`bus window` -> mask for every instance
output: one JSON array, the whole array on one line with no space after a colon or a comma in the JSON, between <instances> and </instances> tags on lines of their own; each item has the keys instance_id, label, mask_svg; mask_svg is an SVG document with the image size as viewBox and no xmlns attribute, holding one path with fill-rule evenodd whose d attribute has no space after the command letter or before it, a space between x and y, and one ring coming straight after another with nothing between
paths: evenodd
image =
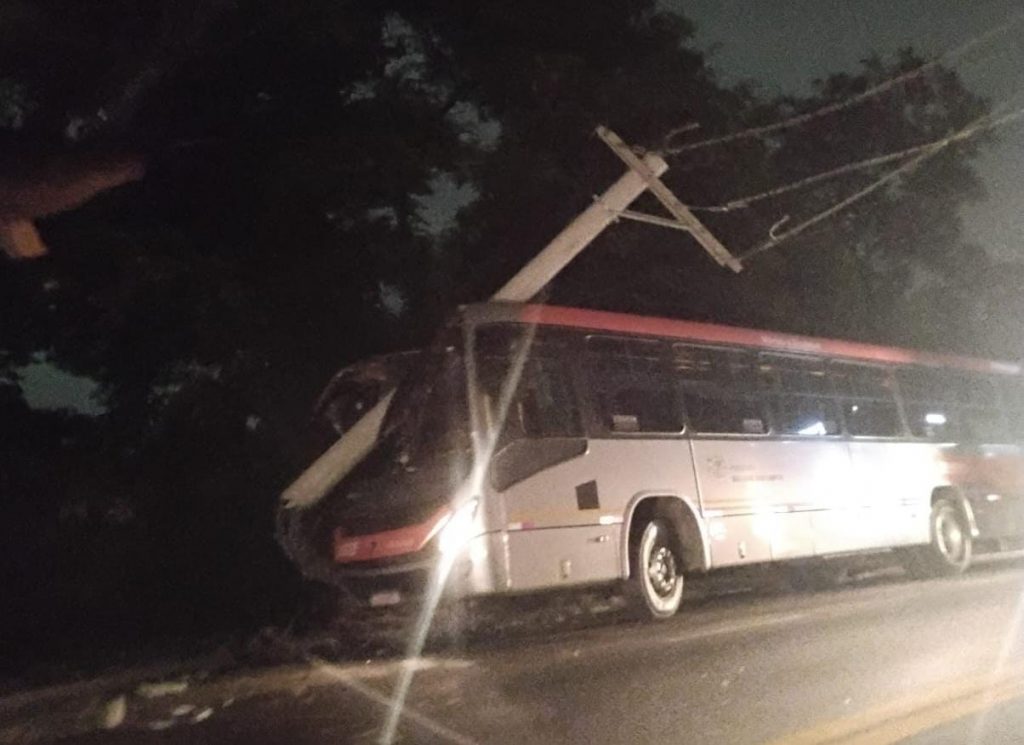
<instances>
[{"instance_id":1,"label":"bus window","mask_svg":"<svg viewBox=\"0 0 1024 745\"><path fill-rule=\"evenodd\" d=\"M943 441L951 441L956 439L956 433L959 429L960 419L959 415L947 405L907 401L904 408L912 436L928 439Z\"/></svg>"},{"instance_id":2,"label":"bus window","mask_svg":"<svg viewBox=\"0 0 1024 745\"><path fill-rule=\"evenodd\" d=\"M765 355L759 367L766 394L772 400L773 431L778 434L805 436L821 436L838 435L840 431L839 406L832 391L831 384L826 375L823 361Z\"/></svg>"},{"instance_id":3,"label":"bus window","mask_svg":"<svg viewBox=\"0 0 1024 745\"><path fill-rule=\"evenodd\" d=\"M958 402L966 406L982 408L996 408L998 404L994 384L988 377L962 373L950 374L950 384L952 391Z\"/></svg>"},{"instance_id":4,"label":"bus window","mask_svg":"<svg viewBox=\"0 0 1024 745\"><path fill-rule=\"evenodd\" d=\"M966 441L995 443L1007 440L1007 434L999 404L994 383L989 377L975 374L956 374L952 379L954 393L961 405L962 435Z\"/></svg>"},{"instance_id":5,"label":"bus window","mask_svg":"<svg viewBox=\"0 0 1024 745\"><path fill-rule=\"evenodd\" d=\"M500 439L504 441L521 438L575 437L582 436L583 430L574 390L564 362L564 341L553 335L536 333L524 327L492 326L478 328L474 342L478 379L488 422L495 427L504 423ZM520 355L525 355L518 381L512 379ZM500 411L503 395L508 396L507 411ZM506 390L514 381L518 383L514 391Z\"/></svg>"},{"instance_id":6,"label":"bus window","mask_svg":"<svg viewBox=\"0 0 1024 745\"><path fill-rule=\"evenodd\" d=\"M672 347L672 366L681 385L684 407L690 427L694 432L724 434L766 434L768 430L764 404L761 398L751 355L727 350L718 350L675 343Z\"/></svg>"},{"instance_id":7,"label":"bus window","mask_svg":"<svg viewBox=\"0 0 1024 745\"><path fill-rule=\"evenodd\" d=\"M804 396L784 396L777 397L774 415L775 431L780 434L790 434L804 436L819 436L838 435L840 431L837 403L828 399Z\"/></svg>"},{"instance_id":8,"label":"bus window","mask_svg":"<svg viewBox=\"0 0 1024 745\"><path fill-rule=\"evenodd\" d=\"M910 431L913 436L933 440L952 441L958 438L961 422L960 411L951 403L952 393L949 383L950 374L946 371L923 368L904 368L897 372L899 386Z\"/></svg>"},{"instance_id":9,"label":"bus window","mask_svg":"<svg viewBox=\"0 0 1024 745\"><path fill-rule=\"evenodd\" d=\"M970 442L1000 443L1006 441L1008 437L1001 412L991 408L968 407L963 409L962 416L964 439Z\"/></svg>"},{"instance_id":10,"label":"bus window","mask_svg":"<svg viewBox=\"0 0 1024 745\"><path fill-rule=\"evenodd\" d=\"M675 400L675 395L664 357L664 345L659 341L627 340L609 337L589 337L586 342L586 363L588 374L589 388L593 395L594 406L602 428L613 433L679 433L683 427L680 407Z\"/></svg>"},{"instance_id":11,"label":"bus window","mask_svg":"<svg viewBox=\"0 0 1024 745\"><path fill-rule=\"evenodd\" d=\"M894 393L894 386L890 371L881 368L848 364L837 364L832 367L830 374L841 397L843 414L849 434L856 436L891 437L903 435L903 427Z\"/></svg>"},{"instance_id":12,"label":"bus window","mask_svg":"<svg viewBox=\"0 0 1024 745\"><path fill-rule=\"evenodd\" d=\"M583 433L572 387L565 370L559 361L550 357L532 357L525 366L517 394L513 400L514 422L525 437L550 437L577 436Z\"/></svg>"}]
</instances>

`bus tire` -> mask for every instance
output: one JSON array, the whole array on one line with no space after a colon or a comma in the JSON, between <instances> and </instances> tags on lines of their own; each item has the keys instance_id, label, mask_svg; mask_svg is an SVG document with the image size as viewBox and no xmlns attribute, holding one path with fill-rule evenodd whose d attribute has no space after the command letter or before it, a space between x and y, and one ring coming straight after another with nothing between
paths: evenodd
<instances>
[{"instance_id":1,"label":"bus tire","mask_svg":"<svg viewBox=\"0 0 1024 745\"><path fill-rule=\"evenodd\" d=\"M667 619L675 615L681 604L684 586L683 559L676 537L667 521L655 518L646 521L636 534L635 540L630 541L631 565L630 589L636 607L645 617L657 620Z\"/></svg>"},{"instance_id":2,"label":"bus tire","mask_svg":"<svg viewBox=\"0 0 1024 745\"><path fill-rule=\"evenodd\" d=\"M915 578L947 577L961 575L970 565L973 553L973 541L968 523L963 513L955 503L945 498L936 501L932 507L930 522L931 541L928 545L913 549L907 549L903 551L904 564L909 574Z\"/></svg>"}]
</instances>

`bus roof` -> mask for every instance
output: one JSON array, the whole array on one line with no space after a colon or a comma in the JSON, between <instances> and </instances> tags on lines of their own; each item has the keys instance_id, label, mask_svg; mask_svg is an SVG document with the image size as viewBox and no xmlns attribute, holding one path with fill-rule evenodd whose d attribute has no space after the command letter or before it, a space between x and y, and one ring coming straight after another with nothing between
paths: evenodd
<instances>
[{"instance_id":1,"label":"bus roof","mask_svg":"<svg viewBox=\"0 0 1024 745\"><path fill-rule=\"evenodd\" d=\"M516 322L640 336L649 336L796 354L810 354L824 357L890 364L911 364L958 368L979 372L1015 375L1022 373L1019 364L963 356L949 355L849 341L812 337L716 324L568 307L533 304L487 303L469 306L464 309L468 320L479 322Z\"/></svg>"}]
</instances>

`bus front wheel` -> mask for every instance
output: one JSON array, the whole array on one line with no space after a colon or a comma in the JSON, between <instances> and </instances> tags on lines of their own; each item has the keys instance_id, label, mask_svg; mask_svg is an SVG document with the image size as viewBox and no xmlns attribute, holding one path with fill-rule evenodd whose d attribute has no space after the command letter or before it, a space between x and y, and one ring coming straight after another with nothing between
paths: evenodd
<instances>
[{"instance_id":1,"label":"bus front wheel","mask_svg":"<svg viewBox=\"0 0 1024 745\"><path fill-rule=\"evenodd\" d=\"M684 587L683 562L676 538L667 521L660 519L651 519L645 524L631 543L631 571L630 588L640 610L648 617L655 619L665 619L673 616L680 607Z\"/></svg>"}]
</instances>

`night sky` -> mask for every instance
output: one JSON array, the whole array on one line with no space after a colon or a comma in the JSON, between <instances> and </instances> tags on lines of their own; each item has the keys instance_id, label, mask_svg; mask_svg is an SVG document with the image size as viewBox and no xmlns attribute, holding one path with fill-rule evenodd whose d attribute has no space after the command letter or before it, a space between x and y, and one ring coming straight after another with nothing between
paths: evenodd
<instances>
[{"instance_id":1,"label":"night sky","mask_svg":"<svg viewBox=\"0 0 1024 745\"><path fill-rule=\"evenodd\" d=\"M874 53L890 58L896 50L910 45L927 58L938 55L993 27L1024 7L1020 0L776 0L752 2L748 0L663 0L663 6L683 13L697 24L696 41L724 82L754 81L767 91L807 92L815 79L833 72L856 69L860 60ZM1024 232L1024 125L1004 128L976 163L990 195L987 200L964 210L966 225L978 243L1000 258L1020 258L1020 237ZM994 56L956 64L969 87L997 102L1024 93L1024 58L1019 41L1024 35L1024 23L987 48Z\"/></svg>"}]
</instances>

